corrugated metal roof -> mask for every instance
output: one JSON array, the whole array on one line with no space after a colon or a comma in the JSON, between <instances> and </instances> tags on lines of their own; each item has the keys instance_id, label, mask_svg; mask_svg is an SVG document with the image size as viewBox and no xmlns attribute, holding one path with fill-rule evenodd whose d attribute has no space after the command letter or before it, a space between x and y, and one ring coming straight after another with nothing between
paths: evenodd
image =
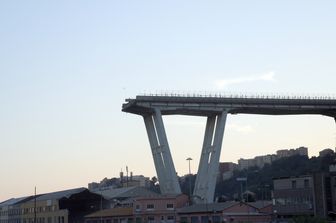
<instances>
[{"instance_id":1,"label":"corrugated metal roof","mask_svg":"<svg viewBox=\"0 0 336 223\"><path fill-rule=\"evenodd\" d=\"M87 190L86 188L82 187L83 188L78 188L66 190L55 192L45 194L38 197L37 198L36 200L38 201L49 200L58 200L62 198L69 198L71 195L79 193L84 191Z\"/></svg>"},{"instance_id":2,"label":"corrugated metal roof","mask_svg":"<svg viewBox=\"0 0 336 223\"><path fill-rule=\"evenodd\" d=\"M125 188L120 188L112 189L97 191L93 192L99 195L102 195L104 198L109 200L119 198L128 198L141 197L156 196L160 194L158 194L144 187L129 187Z\"/></svg>"},{"instance_id":3,"label":"corrugated metal roof","mask_svg":"<svg viewBox=\"0 0 336 223\"><path fill-rule=\"evenodd\" d=\"M21 202L22 201L23 201L28 198L32 198L34 197L25 196L27 197L13 198L12 198L2 202L1 204L0 202L0 207L7 206L15 205L16 204Z\"/></svg>"}]
</instances>

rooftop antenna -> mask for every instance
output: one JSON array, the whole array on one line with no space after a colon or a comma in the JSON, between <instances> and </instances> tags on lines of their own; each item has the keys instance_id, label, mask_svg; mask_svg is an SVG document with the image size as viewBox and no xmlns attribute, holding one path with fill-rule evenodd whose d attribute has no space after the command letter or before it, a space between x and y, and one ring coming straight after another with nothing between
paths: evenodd
<instances>
[{"instance_id":1,"label":"rooftop antenna","mask_svg":"<svg viewBox=\"0 0 336 223\"><path fill-rule=\"evenodd\" d=\"M128 187L128 166L126 166L126 187Z\"/></svg>"}]
</instances>

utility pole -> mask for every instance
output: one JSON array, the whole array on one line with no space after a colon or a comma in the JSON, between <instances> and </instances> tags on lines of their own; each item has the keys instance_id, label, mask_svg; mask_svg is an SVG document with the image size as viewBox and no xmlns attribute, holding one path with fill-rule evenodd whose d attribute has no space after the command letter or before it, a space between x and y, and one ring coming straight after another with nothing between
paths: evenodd
<instances>
[{"instance_id":1,"label":"utility pole","mask_svg":"<svg viewBox=\"0 0 336 223\"><path fill-rule=\"evenodd\" d=\"M335 139L334 152L336 152L336 136L335 134ZM336 117L334 117L335 125L336 123Z\"/></svg>"}]
</instances>

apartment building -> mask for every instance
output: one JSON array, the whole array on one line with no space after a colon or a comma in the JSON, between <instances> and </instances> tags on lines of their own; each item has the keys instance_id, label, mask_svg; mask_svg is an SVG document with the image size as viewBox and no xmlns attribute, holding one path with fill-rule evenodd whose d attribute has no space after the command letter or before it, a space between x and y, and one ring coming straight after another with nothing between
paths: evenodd
<instances>
[{"instance_id":1,"label":"apartment building","mask_svg":"<svg viewBox=\"0 0 336 223\"><path fill-rule=\"evenodd\" d=\"M329 155L334 155L334 150L330 149L331 148L327 148L319 152L319 156L322 157Z\"/></svg>"},{"instance_id":2,"label":"apartment building","mask_svg":"<svg viewBox=\"0 0 336 223\"><path fill-rule=\"evenodd\" d=\"M298 155L304 156L308 156L308 148L306 147L301 147L294 149L290 149L280 150L276 151L276 154L270 154L261 156L257 156L253 158L249 159L244 159L242 158L238 160L238 165L240 170L247 169L253 167L263 168L265 164L270 164L276 160L282 158Z\"/></svg>"},{"instance_id":3,"label":"apartment building","mask_svg":"<svg viewBox=\"0 0 336 223\"><path fill-rule=\"evenodd\" d=\"M288 177L278 178L273 180L274 188L274 196L275 202L274 209L276 213L280 216L285 217L290 217L298 215L307 215L314 216L314 202L315 196L314 191L313 176L300 176L298 177Z\"/></svg>"},{"instance_id":4,"label":"apartment building","mask_svg":"<svg viewBox=\"0 0 336 223\"><path fill-rule=\"evenodd\" d=\"M293 156L295 155L308 156L308 148L306 147L301 146L301 147L294 149L288 149L280 150L276 151L277 158L283 158Z\"/></svg>"},{"instance_id":5,"label":"apartment building","mask_svg":"<svg viewBox=\"0 0 336 223\"><path fill-rule=\"evenodd\" d=\"M177 212L177 208L185 207L188 203L188 196L182 194L179 195L162 195L155 197L137 198L134 204L134 216L137 223L144 222L163 222L172 223L176 221Z\"/></svg>"},{"instance_id":6,"label":"apartment building","mask_svg":"<svg viewBox=\"0 0 336 223\"><path fill-rule=\"evenodd\" d=\"M303 215L323 217L335 217L336 209L336 172L328 172L326 173L315 173L311 175L304 176L290 177L279 178L273 180L274 188L274 197L275 201L274 210L279 217L285 218Z\"/></svg>"}]
</instances>

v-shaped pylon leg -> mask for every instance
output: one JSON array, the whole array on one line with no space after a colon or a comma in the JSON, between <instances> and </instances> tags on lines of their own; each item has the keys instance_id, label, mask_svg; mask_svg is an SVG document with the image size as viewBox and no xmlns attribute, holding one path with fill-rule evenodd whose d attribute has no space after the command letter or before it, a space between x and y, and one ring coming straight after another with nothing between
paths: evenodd
<instances>
[{"instance_id":1,"label":"v-shaped pylon leg","mask_svg":"<svg viewBox=\"0 0 336 223\"><path fill-rule=\"evenodd\" d=\"M170 151L168 142L161 113L160 109L156 109L153 115L144 116L144 120L151 148L158 179L160 183L160 189L162 194L180 194L181 191L174 165Z\"/></svg>"},{"instance_id":2,"label":"v-shaped pylon leg","mask_svg":"<svg viewBox=\"0 0 336 223\"><path fill-rule=\"evenodd\" d=\"M219 162L222 144L225 126L227 114L228 112L224 111L220 114L208 117L205 132L204 139L200 161L193 194L193 203L211 203L213 202L216 183L217 175L218 174Z\"/></svg>"}]
</instances>

